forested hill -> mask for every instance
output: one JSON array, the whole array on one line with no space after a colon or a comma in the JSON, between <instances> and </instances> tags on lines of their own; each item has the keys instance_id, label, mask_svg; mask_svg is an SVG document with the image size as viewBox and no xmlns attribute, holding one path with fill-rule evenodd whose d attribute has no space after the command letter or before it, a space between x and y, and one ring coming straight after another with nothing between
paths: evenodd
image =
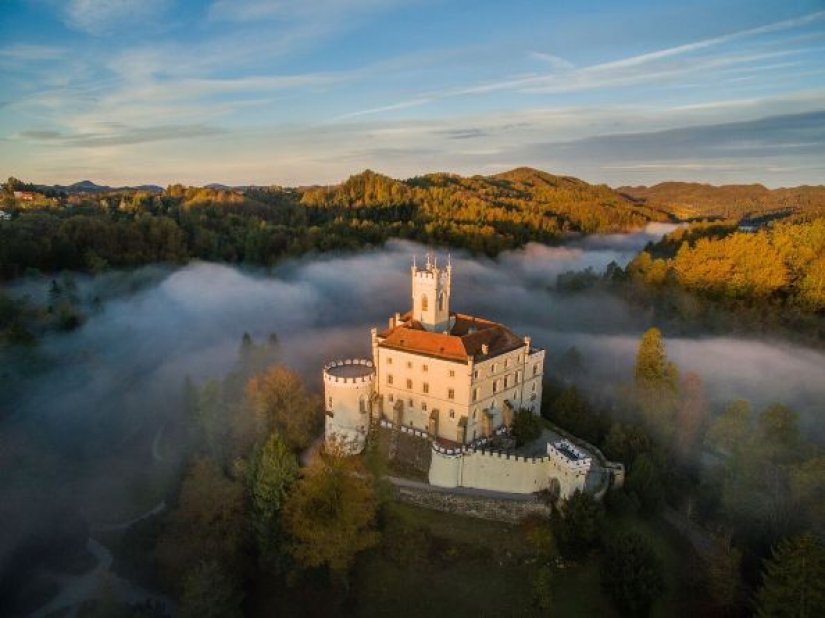
<instances>
[{"instance_id":1,"label":"forested hill","mask_svg":"<svg viewBox=\"0 0 825 618\"><path fill-rule=\"evenodd\" d=\"M807 219L825 214L825 186L803 186L788 188L769 189L760 184L715 186L706 184L681 182L665 182L649 187L619 187L616 191L625 196L651 208L669 213L679 219L713 218L735 220L782 218Z\"/></svg>"},{"instance_id":2,"label":"forested hill","mask_svg":"<svg viewBox=\"0 0 825 618\"><path fill-rule=\"evenodd\" d=\"M493 176L462 177L448 174L432 174L401 181L368 170L334 186L293 188L271 187L234 188L169 186L161 193L139 190L93 191L77 194L40 194L34 186L12 178L3 186L1 207L6 214L0 220L0 278L16 277L31 268L51 272L57 270L96 270L110 266L132 266L157 261L184 261L191 258L267 265L289 255L381 244L390 238L404 238L491 255L534 241L550 242L569 233L607 233L635 230L654 220L667 220L666 214L638 204L603 185L594 186L575 178L556 176L524 167ZM14 190L35 190L34 200L24 202L14 197Z\"/></svg>"},{"instance_id":3,"label":"forested hill","mask_svg":"<svg viewBox=\"0 0 825 618\"><path fill-rule=\"evenodd\" d=\"M434 232L448 236L455 233L462 234L467 225L473 226L481 224L488 232L503 231L526 240L551 238L570 231L589 233L624 231L642 226L650 220L667 220L667 214L637 203L604 185L591 185L576 178L552 175L532 168L518 168L498 175L465 177L442 173L428 174L402 182L368 170L332 187L304 189L301 201L303 205L318 208L370 208L372 215L380 216L383 210L409 206L419 220L430 224Z\"/></svg>"}]
</instances>

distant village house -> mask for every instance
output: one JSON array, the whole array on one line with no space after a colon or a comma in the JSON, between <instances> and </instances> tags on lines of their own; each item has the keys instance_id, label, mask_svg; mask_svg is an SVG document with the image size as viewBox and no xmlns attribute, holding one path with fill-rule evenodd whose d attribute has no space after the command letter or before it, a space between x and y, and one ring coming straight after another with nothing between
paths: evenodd
<instances>
[{"instance_id":1,"label":"distant village house","mask_svg":"<svg viewBox=\"0 0 825 618\"><path fill-rule=\"evenodd\" d=\"M14 199L21 201L30 201L28 202L34 201L35 197L35 193L28 191L14 191Z\"/></svg>"}]
</instances>

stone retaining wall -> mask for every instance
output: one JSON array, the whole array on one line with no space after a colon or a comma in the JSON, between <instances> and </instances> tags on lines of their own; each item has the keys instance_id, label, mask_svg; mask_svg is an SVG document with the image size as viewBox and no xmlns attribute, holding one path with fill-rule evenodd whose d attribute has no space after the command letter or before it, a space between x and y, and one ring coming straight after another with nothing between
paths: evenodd
<instances>
[{"instance_id":1,"label":"stone retaining wall","mask_svg":"<svg viewBox=\"0 0 825 618\"><path fill-rule=\"evenodd\" d=\"M538 499L520 501L499 499L491 497L449 493L421 488L403 487L396 487L396 496L399 501L416 506L433 510L483 519L511 523L517 523L530 516L549 517L551 510L549 506Z\"/></svg>"}]
</instances>

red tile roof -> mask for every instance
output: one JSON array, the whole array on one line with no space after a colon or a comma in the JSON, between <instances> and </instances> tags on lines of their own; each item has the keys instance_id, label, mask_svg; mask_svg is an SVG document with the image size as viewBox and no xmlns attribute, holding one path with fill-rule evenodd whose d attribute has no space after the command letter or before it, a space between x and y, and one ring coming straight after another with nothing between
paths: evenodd
<instances>
[{"instance_id":1,"label":"red tile roof","mask_svg":"<svg viewBox=\"0 0 825 618\"><path fill-rule=\"evenodd\" d=\"M402 317L399 325L378 334L380 347L388 348L466 363L469 356L478 361L484 360L522 347L525 343L508 328L500 324L479 318L462 314L451 314L455 320L454 325L449 334L426 331L419 322L412 320L409 312ZM485 344L489 347L486 355L482 354L482 348Z\"/></svg>"}]
</instances>

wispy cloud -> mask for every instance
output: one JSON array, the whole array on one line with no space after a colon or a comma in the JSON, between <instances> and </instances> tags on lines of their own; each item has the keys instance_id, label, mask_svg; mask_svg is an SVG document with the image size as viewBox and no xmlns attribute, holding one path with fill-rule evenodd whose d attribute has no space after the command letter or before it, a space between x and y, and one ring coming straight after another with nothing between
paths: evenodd
<instances>
[{"instance_id":1,"label":"wispy cloud","mask_svg":"<svg viewBox=\"0 0 825 618\"><path fill-rule=\"evenodd\" d=\"M56 46L39 45L19 43L0 48L0 59L5 59L12 60L16 62L32 62L53 60L61 58L66 52L65 48Z\"/></svg>"},{"instance_id":2,"label":"wispy cloud","mask_svg":"<svg viewBox=\"0 0 825 618\"><path fill-rule=\"evenodd\" d=\"M208 11L211 19L240 22L245 22L266 19L294 20L315 19L327 19L334 16L351 15L388 8L405 3L409 3L409 0L215 0Z\"/></svg>"},{"instance_id":3,"label":"wispy cloud","mask_svg":"<svg viewBox=\"0 0 825 618\"><path fill-rule=\"evenodd\" d=\"M113 126L104 131L94 133L68 134L54 130L33 130L23 131L19 136L40 141L54 142L86 148L90 147L131 145L152 142L177 140L219 135L226 132L219 128L200 125L164 125L147 127L123 127Z\"/></svg>"},{"instance_id":4,"label":"wispy cloud","mask_svg":"<svg viewBox=\"0 0 825 618\"><path fill-rule=\"evenodd\" d=\"M65 15L67 24L73 28L95 35L110 34L125 27L133 27L146 21L162 19L172 0L70 0L65 7Z\"/></svg>"},{"instance_id":5,"label":"wispy cloud","mask_svg":"<svg viewBox=\"0 0 825 618\"><path fill-rule=\"evenodd\" d=\"M719 56L692 57L689 62L682 58L738 41L802 27L825 20L825 10L796 18L784 20L719 36L619 59L577 68L571 63L558 56L536 52L531 53L531 57L545 61L553 67L553 73L510 78L436 92L428 92L397 105L390 104L358 111L338 117L343 118L380 113L418 106L449 98L491 94L502 91L509 91L530 94L559 94L633 86L643 84L662 84L679 80L690 74L706 74L710 71L733 67L755 70L765 60L811 52L812 48L775 49L769 48L759 52L741 53L729 53Z\"/></svg>"},{"instance_id":6,"label":"wispy cloud","mask_svg":"<svg viewBox=\"0 0 825 618\"><path fill-rule=\"evenodd\" d=\"M540 61L551 66L551 68L558 70L565 70L574 69L574 64L559 56L541 52L531 52L529 57Z\"/></svg>"}]
</instances>

